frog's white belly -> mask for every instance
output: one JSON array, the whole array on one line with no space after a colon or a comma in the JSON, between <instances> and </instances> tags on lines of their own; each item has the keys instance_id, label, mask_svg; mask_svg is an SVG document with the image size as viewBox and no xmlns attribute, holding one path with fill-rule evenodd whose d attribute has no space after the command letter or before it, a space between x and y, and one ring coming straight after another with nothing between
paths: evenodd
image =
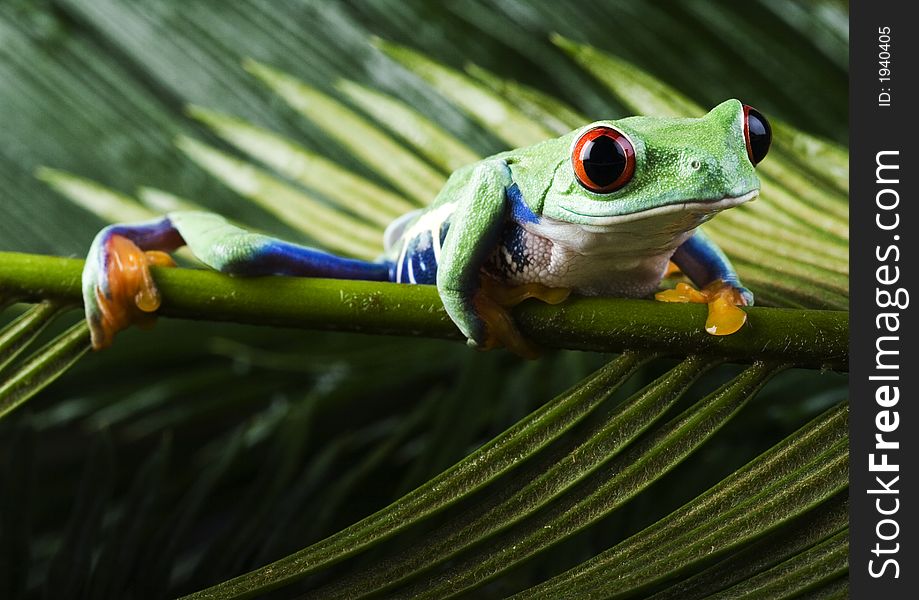
<instances>
[{"instance_id":1,"label":"frog's white belly","mask_svg":"<svg viewBox=\"0 0 919 600\"><path fill-rule=\"evenodd\" d=\"M657 289L671 257L677 248L692 235L696 227L711 216L701 213L685 212L597 227L576 225L543 217L538 223L509 223L501 243L486 268L490 274L512 285L536 282L552 287L569 288L580 294L631 297L646 297Z\"/></svg>"}]
</instances>

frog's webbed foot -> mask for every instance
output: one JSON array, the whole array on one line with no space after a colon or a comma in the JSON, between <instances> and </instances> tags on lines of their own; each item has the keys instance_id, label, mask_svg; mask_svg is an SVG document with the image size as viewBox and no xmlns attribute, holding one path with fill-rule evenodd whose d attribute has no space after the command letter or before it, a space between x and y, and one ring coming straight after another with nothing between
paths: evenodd
<instances>
[{"instance_id":1,"label":"frog's webbed foot","mask_svg":"<svg viewBox=\"0 0 919 600\"><path fill-rule=\"evenodd\" d=\"M93 347L97 349L105 348L111 344L115 333L133 324L146 328L152 327L155 321L154 313L161 305L161 297L150 271L150 266L176 266L168 253L154 250L145 252L129 239L120 235L113 235L105 241L104 254L104 273L98 273L93 292L93 304L88 311Z\"/></svg>"},{"instance_id":2,"label":"frog's webbed foot","mask_svg":"<svg viewBox=\"0 0 919 600\"><path fill-rule=\"evenodd\" d=\"M485 324L485 342L481 346L484 350L503 346L520 356L531 359L538 358L541 353L538 347L520 333L508 310L527 299L535 298L552 305L562 303L570 295L570 289L553 288L537 283L532 283L516 286L505 286L487 277L483 277L480 288L474 297L474 305L479 317Z\"/></svg>"},{"instance_id":3,"label":"frog's webbed foot","mask_svg":"<svg viewBox=\"0 0 919 600\"><path fill-rule=\"evenodd\" d=\"M659 301L668 302L703 303L708 305L708 315L705 326L706 331L710 334L719 336L733 334L741 328L746 321L747 315L739 306L752 305L752 294L744 288L733 285L720 280L716 280L701 290L697 290L687 283L678 283L674 289L658 292L654 297Z\"/></svg>"}]
</instances>

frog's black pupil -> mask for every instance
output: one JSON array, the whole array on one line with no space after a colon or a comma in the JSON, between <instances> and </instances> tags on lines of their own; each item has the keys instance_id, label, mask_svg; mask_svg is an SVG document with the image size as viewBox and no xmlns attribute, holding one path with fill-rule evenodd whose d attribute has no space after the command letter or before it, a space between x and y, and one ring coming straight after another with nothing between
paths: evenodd
<instances>
[{"instance_id":1,"label":"frog's black pupil","mask_svg":"<svg viewBox=\"0 0 919 600\"><path fill-rule=\"evenodd\" d=\"M752 162L755 166L765 158L771 143L771 127L767 119L758 111L752 108L748 108L747 123Z\"/></svg>"},{"instance_id":2,"label":"frog's black pupil","mask_svg":"<svg viewBox=\"0 0 919 600\"><path fill-rule=\"evenodd\" d=\"M598 187L605 187L615 182L622 174L626 167L627 157L623 148L615 139L606 135L600 135L583 145L581 159L586 176Z\"/></svg>"}]
</instances>

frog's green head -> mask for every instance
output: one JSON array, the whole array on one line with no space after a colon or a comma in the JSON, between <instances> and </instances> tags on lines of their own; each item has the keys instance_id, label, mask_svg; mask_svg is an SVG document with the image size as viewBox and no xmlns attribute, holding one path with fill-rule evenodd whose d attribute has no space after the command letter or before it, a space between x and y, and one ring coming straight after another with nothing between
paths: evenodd
<instances>
[{"instance_id":1,"label":"frog's green head","mask_svg":"<svg viewBox=\"0 0 919 600\"><path fill-rule=\"evenodd\" d=\"M693 217L700 223L720 211L753 199L759 193L760 183L754 166L764 158L769 146L771 134L769 124L760 113L736 100L729 100L714 108L704 117L687 119L640 117L595 122L559 139L556 152L567 146L566 160L558 164L549 188L545 191L541 214L552 218L582 225L606 226L651 217Z\"/></svg>"}]
</instances>

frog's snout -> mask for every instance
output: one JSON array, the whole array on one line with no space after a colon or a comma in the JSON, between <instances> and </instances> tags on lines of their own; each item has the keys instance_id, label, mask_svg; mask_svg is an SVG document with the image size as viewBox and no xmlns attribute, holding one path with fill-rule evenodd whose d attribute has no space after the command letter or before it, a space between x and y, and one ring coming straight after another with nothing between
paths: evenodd
<instances>
[{"instance_id":1,"label":"frog's snout","mask_svg":"<svg viewBox=\"0 0 919 600\"><path fill-rule=\"evenodd\" d=\"M717 200L724 198L745 196L759 190L760 184L754 170L749 165L742 169L738 169L735 162L730 160L726 161L702 150L698 150L681 155L679 169L683 179L687 184L687 188L695 190L696 199Z\"/></svg>"},{"instance_id":2,"label":"frog's snout","mask_svg":"<svg viewBox=\"0 0 919 600\"><path fill-rule=\"evenodd\" d=\"M723 170L721 164L715 157L701 153L691 153L681 158L682 165L682 170L687 176L704 178L715 177L721 177Z\"/></svg>"},{"instance_id":3,"label":"frog's snout","mask_svg":"<svg viewBox=\"0 0 919 600\"><path fill-rule=\"evenodd\" d=\"M724 165L716 157L704 152L697 151L686 154L680 158L681 163L680 168L684 178L693 182L699 189L718 190L724 188L729 181Z\"/></svg>"}]
</instances>

